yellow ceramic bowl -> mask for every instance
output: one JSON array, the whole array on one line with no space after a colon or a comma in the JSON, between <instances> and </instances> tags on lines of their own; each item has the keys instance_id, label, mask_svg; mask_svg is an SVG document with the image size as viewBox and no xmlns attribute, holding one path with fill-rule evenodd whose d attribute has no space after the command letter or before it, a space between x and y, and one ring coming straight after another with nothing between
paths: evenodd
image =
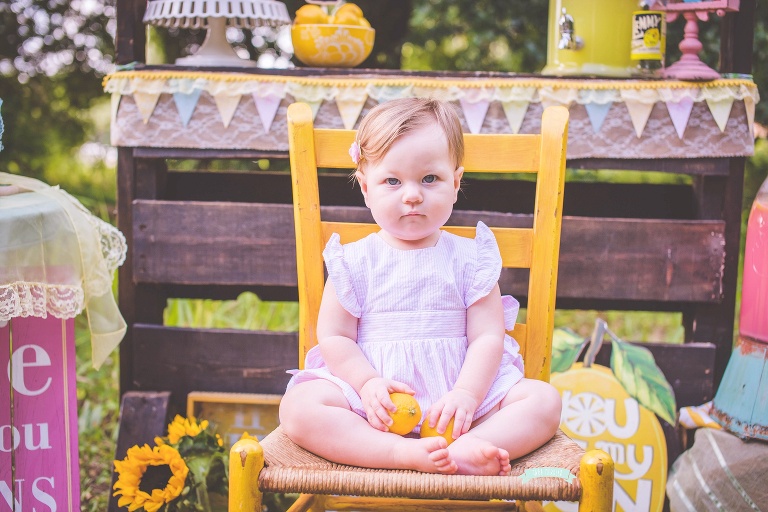
<instances>
[{"instance_id":1,"label":"yellow ceramic bowl","mask_svg":"<svg viewBox=\"0 0 768 512\"><path fill-rule=\"evenodd\" d=\"M296 57L306 65L318 67L353 67L362 63L369 55L373 49L375 30L368 27L348 25L314 24L300 24L292 26L292 40Z\"/></svg>"}]
</instances>

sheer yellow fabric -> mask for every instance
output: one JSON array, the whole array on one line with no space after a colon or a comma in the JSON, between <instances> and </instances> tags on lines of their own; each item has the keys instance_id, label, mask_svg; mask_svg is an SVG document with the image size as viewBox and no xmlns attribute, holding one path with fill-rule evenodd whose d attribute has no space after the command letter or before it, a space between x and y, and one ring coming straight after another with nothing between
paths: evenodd
<instances>
[{"instance_id":1,"label":"sheer yellow fabric","mask_svg":"<svg viewBox=\"0 0 768 512\"><path fill-rule=\"evenodd\" d=\"M57 318L73 318L85 309L91 334L93 367L98 368L121 341L126 331L126 324L117 306L112 291L113 272L124 262L127 250L124 236L116 228L94 216L73 197L61 189L27 177L0 173L0 184L11 187L0 187L0 322L8 322L11 318L33 316L45 318L49 314Z\"/></svg>"}]
</instances>

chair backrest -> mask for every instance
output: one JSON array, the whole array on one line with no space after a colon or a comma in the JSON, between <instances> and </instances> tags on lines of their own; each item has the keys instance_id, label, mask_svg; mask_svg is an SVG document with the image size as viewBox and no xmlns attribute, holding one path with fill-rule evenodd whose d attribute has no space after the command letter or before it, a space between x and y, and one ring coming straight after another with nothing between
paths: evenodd
<instances>
[{"instance_id":1,"label":"chair backrest","mask_svg":"<svg viewBox=\"0 0 768 512\"><path fill-rule=\"evenodd\" d=\"M543 380L549 380L563 199L568 112L565 107L548 107L543 114L540 134L495 134L465 135L464 172L505 173L538 173L532 228L506 228L490 226L499 244L503 267L530 268L526 324L517 324L510 333L520 345L525 362L525 377ZM379 230L375 224L331 222L321 220L317 168L353 169L354 165L347 152L356 135L354 130L314 129L311 108L304 103L293 103L288 110L289 153L292 181L297 260L300 315L299 330L299 366L303 367L305 355L316 342L316 325L324 283L323 248L333 232L339 233L342 243L352 242ZM445 231L474 238L475 227L444 227Z\"/></svg>"}]
</instances>

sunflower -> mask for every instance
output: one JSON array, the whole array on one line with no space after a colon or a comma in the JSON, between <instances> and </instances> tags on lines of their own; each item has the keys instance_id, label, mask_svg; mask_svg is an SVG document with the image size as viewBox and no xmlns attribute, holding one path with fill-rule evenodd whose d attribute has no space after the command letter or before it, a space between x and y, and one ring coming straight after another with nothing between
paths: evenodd
<instances>
[{"instance_id":1,"label":"sunflower","mask_svg":"<svg viewBox=\"0 0 768 512\"><path fill-rule=\"evenodd\" d=\"M208 420L203 420L198 424L194 416L190 416L189 418L185 418L177 414L172 423L168 424L168 429L167 442L170 444L177 444L179 440L185 436L194 437L206 430L209 425ZM165 440L156 436L155 441L158 445L165 444Z\"/></svg>"},{"instance_id":2,"label":"sunflower","mask_svg":"<svg viewBox=\"0 0 768 512\"><path fill-rule=\"evenodd\" d=\"M114 461L115 469L119 476L114 486L114 496L120 496L118 503L119 507L127 506L130 512L137 510L143 507L146 512L155 512L161 507L179 497L183 490L189 469L177 450L168 445L156 446L151 449L146 443L143 447L135 446L128 449L126 459Z\"/></svg>"}]
</instances>

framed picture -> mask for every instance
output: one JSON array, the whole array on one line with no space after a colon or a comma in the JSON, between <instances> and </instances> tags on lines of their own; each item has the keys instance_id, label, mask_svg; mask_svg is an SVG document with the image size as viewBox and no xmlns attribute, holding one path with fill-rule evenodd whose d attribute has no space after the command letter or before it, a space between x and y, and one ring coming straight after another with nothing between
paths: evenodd
<instances>
[{"instance_id":1,"label":"framed picture","mask_svg":"<svg viewBox=\"0 0 768 512\"><path fill-rule=\"evenodd\" d=\"M279 425L278 408L283 395L241 393L207 392L189 392L187 399L187 416L193 416L199 419L208 420L215 432L221 435L227 445L231 447L245 432L261 440Z\"/></svg>"}]
</instances>

